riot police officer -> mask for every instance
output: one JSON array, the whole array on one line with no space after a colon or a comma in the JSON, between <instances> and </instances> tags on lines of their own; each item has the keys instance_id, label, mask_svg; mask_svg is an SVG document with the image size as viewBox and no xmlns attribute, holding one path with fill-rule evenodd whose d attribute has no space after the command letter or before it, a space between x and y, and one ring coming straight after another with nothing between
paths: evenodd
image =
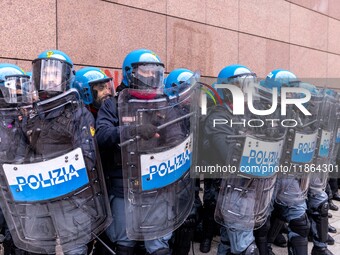
<instances>
[{"instance_id":1,"label":"riot police officer","mask_svg":"<svg viewBox=\"0 0 340 255\"><path fill-rule=\"evenodd\" d=\"M25 106L29 106L32 102L31 95L28 95L28 91L30 88L30 78L22 69L15 65L11 64L4 63L0 65L0 80L1 84L0 99L0 106L2 109L11 108L13 109ZM18 141L21 139L16 135L21 131L18 125L18 120L22 120L21 114L16 118L7 118L2 120L4 129L5 128L7 129L2 132L1 138L1 142L2 146L7 149L2 150L0 159L1 158L3 162L13 159L16 155L18 147L10 145L18 145ZM7 116L4 113L3 116ZM11 130L11 132L7 131Z\"/></svg>"},{"instance_id":2,"label":"riot police officer","mask_svg":"<svg viewBox=\"0 0 340 255\"><path fill-rule=\"evenodd\" d=\"M126 226L123 181L121 157L121 151L118 145L120 138L120 132L116 98L112 98L104 102L98 113L97 124L97 137L103 162L104 171L106 172L113 216L113 222L105 232L112 242L116 244L116 254L133 254L136 242L127 237ZM120 92L129 87L136 87L138 90L138 78L144 79L146 85L150 84L146 80L152 77L147 74L140 77L132 77L132 62L143 62L138 59L142 56L145 63L154 63L154 68L159 68L158 77L154 77L163 83L163 72L160 70L164 67L157 55L151 51L144 49L140 49L129 53L125 58L122 69L123 71L123 79L122 84L116 89ZM168 240L171 238L168 235L162 238L145 242L146 249L151 253L156 254L169 254ZM139 135L145 139L149 139L157 135L155 125L147 124L139 130ZM140 87L141 97L144 91Z\"/></svg>"},{"instance_id":3,"label":"riot police officer","mask_svg":"<svg viewBox=\"0 0 340 255\"><path fill-rule=\"evenodd\" d=\"M151 173L152 177L140 170L149 168L140 166L147 161L139 159L144 155L151 161L158 157L153 154L154 150L162 149L167 150L168 146L173 146L187 138L182 129L183 125L177 120L178 114L177 109L169 106L168 101L163 92L163 84L164 66L157 55L152 51L145 49L131 51L125 58L123 64L123 82L117 89L119 96L119 113L118 115L116 98L109 99L104 102L98 113L97 123L97 136L107 177L113 215L113 221L106 232L111 241L116 244L116 254L133 254L137 240L144 241L146 250L152 254L170 254L168 242L171 236L171 232L183 222L190 211L193 201L193 192L186 193L191 190L191 181L186 168L185 175L178 174L171 184L162 181L154 182L157 178ZM177 196L181 198L182 204L178 208ZM179 172L185 168L178 167ZM165 128L158 129L158 125ZM117 147L120 141L121 148ZM182 215L176 216L180 211ZM183 163L188 161L183 158Z\"/></svg>"},{"instance_id":4,"label":"riot police officer","mask_svg":"<svg viewBox=\"0 0 340 255\"><path fill-rule=\"evenodd\" d=\"M337 184L338 179L338 175L337 171L334 171L330 173L329 185L328 188L329 186L328 192L326 188L326 191L329 197L329 204L330 210L338 211L336 210L340 209L334 204L332 200L339 200L338 189L338 182ZM335 167L337 163L336 161L340 146L340 108L339 104L340 96L339 92L337 92L337 101L338 101L336 109L336 116L337 122L336 120L335 135L335 141L334 148L333 150L331 160L332 158L331 164Z\"/></svg>"},{"instance_id":5,"label":"riot police officer","mask_svg":"<svg viewBox=\"0 0 340 255\"><path fill-rule=\"evenodd\" d=\"M57 50L48 50L41 53L33 62L33 75L32 80L36 93L34 106L31 113L24 119L22 127L26 137L22 154L9 165L4 167L14 201L6 205L13 207L9 224L17 230L12 233L14 241L19 247L32 252L41 253L55 253L61 250L66 254L87 254L87 248L86 244L107 226L110 220L110 213L103 175L94 137L94 118L82 103L78 92L70 87L73 81L73 63L67 54ZM20 218L26 218L22 222ZM30 184L34 181L35 185Z\"/></svg>"},{"instance_id":6,"label":"riot police officer","mask_svg":"<svg viewBox=\"0 0 340 255\"><path fill-rule=\"evenodd\" d=\"M188 254L191 248L191 243L194 238L194 232L200 220L200 212L202 209L202 203L199 196L199 188L200 182L199 178L196 178L195 183L195 200L194 205L188 217L182 225L174 232L173 237L173 245L172 252L173 254L184 255ZM165 80L164 92L168 97L179 96L179 94L190 86L190 78L192 78L194 74L192 71L185 68L179 68L171 71ZM187 104L179 105L177 108L179 116L182 116L190 113L190 102ZM190 128L190 120L189 118L182 122L183 126L182 128L183 132L187 132Z\"/></svg>"},{"instance_id":7,"label":"riot police officer","mask_svg":"<svg viewBox=\"0 0 340 255\"><path fill-rule=\"evenodd\" d=\"M310 173L311 177L310 186L308 192L308 197L307 201L308 209L308 213L311 223L311 231L314 245L312 251L312 255L333 255L333 253L327 249L328 227L329 229L328 218L328 211L329 207L328 200L328 196L325 191L328 179L329 170L333 148L335 141L335 130L337 118L333 118L336 116L336 107L337 101L336 94L333 90L325 89L319 93L318 89L313 85L309 85L308 89L316 93L322 94L323 100L319 112L318 119L320 127L319 129L318 140L315 152L316 156L312 166L316 167L317 171ZM307 86L302 82L300 87L303 85ZM321 172L317 170L323 168Z\"/></svg>"},{"instance_id":8,"label":"riot police officer","mask_svg":"<svg viewBox=\"0 0 340 255\"><path fill-rule=\"evenodd\" d=\"M306 212L306 199L310 176L303 171L296 170L300 169L313 161L317 138L318 124L317 118L321 99L317 93L311 93L311 102L303 105L311 112L311 115L306 115L300 111L297 107L292 106L286 109L288 119L292 119L296 121L296 125L289 128L285 141L281 165L294 170L288 171L280 172L276 185L276 195L274 207L280 217L281 222L288 222L288 254L293 255L297 254L302 255L307 255L308 251L307 247L308 245L307 237L309 232L310 224ZM277 69L269 73L264 81L264 85L271 88L275 87L281 89L284 87L299 87L301 83L294 74L289 71L281 69ZM300 98L303 94L295 93L291 93L287 96L294 98ZM301 150L301 144L309 144L309 150ZM275 218L272 228L277 226L281 228L282 224L275 224Z\"/></svg>"},{"instance_id":9,"label":"riot police officer","mask_svg":"<svg viewBox=\"0 0 340 255\"><path fill-rule=\"evenodd\" d=\"M218 254L224 254L228 252L235 254L260 254L254 242L253 229L262 227L266 221L270 210L270 203L274 190L274 184L276 180L276 172L271 170L266 173L260 169L268 163L268 167L277 167L281 156L285 128L278 125L271 125L257 117L255 120L256 126L243 124L255 117L250 108L244 107L244 101L238 97L232 97L231 91L242 90L250 101L248 94L252 94L254 101L248 104L259 110L267 111L272 99L272 91L257 84L256 75L243 65L230 65L221 70L218 77L218 83L214 86L225 101L224 106L217 106L208 114L205 129L206 134L205 138L209 139L211 154L216 154L219 165L232 165L239 171L227 173L222 179L215 211L215 220L222 225L221 232L221 241L219 245ZM275 159L261 161L260 166L257 160L250 159L258 153L263 155L276 154ZM243 119L232 113L245 108ZM274 110L269 114L275 119L280 118L279 112ZM228 88L220 88L220 86L228 83ZM224 125L216 125L221 119ZM258 172L248 169L254 169L259 166Z\"/></svg>"},{"instance_id":10,"label":"riot police officer","mask_svg":"<svg viewBox=\"0 0 340 255\"><path fill-rule=\"evenodd\" d=\"M21 125L24 112L19 110L19 107L29 107L32 102L29 94L28 93L30 85L29 82L30 78L22 69L15 65L6 63L2 63L0 66L0 109L1 115L0 138L0 143L1 149L0 158L1 164L11 162L15 157L17 153L19 142L24 137L22 132ZM21 253L25 251L20 250L14 246L12 238L8 228L6 224L4 214L0 208L0 225L1 233L3 236L4 253L5 255ZM3 203L4 197L1 200L1 205L7 212L7 206ZM0 183L0 187L4 187L4 183Z\"/></svg>"}]
</instances>

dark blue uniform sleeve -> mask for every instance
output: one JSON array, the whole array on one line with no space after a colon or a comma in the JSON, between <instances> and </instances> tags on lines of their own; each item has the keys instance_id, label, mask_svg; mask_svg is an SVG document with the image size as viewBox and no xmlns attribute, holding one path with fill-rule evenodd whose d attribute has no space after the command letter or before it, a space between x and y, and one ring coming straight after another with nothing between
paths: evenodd
<instances>
[{"instance_id":1,"label":"dark blue uniform sleeve","mask_svg":"<svg viewBox=\"0 0 340 255\"><path fill-rule=\"evenodd\" d=\"M104 174L109 176L115 179L120 179L120 183L117 183L113 187L110 183L109 187L110 193L112 192L117 196L123 197L122 169L121 156L121 150L118 145L120 141L120 135L119 120L118 116L116 99L112 97L106 100L102 103L101 107L98 112L96 123L96 137L100 152L103 166Z\"/></svg>"},{"instance_id":2,"label":"dark blue uniform sleeve","mask_svg":"<svg viewBox=\"0 0 340 255\"><path fill-rule=\"evenodd\" d=\"M216 155L219 164L227 164L231 163L230 161L231 151L235 146L236 141L231 140L233 139L228 139L228 135L234 135L235 131L227 124L216 124L216 120L225 120L230 121L230 117L227 112L225 108L221 106L216 106L208 115L204 127L204 132L206 137L209 141L209 146L210 148L209 153L211 154L210 157L216 159ZM212 163L217 163L216 161Z\"/></svg>"},{"instance_id":3,"label":"dark blue uniform sleeve","mask_svg":"<svg viewBox=\"0 0 340 255\"><path fill-rule=\"evenodd\" d=\"M175 143L179 141L181 141L185 139L186 130L183 130L183 120L181 120L170 125L164 129L162 135L164 136L163 138L165 143L168 144ZM166 119L165 123L176 119L180 117L181 117L180 113L177 108L172 108L174 109L169 110L166 115Z\"/></svg>"},{"instance_id":4,"label":"dark blue uniform sleeve","mask_svg":"<svg viewBox=\"0 0 340 255\"><path fill-rule=\"evenodd\" d=\"M109 148L116 147L120 140L120 135L119 122L117 106L116 100L113 96L112 98L105 100L102 105L98 112L96 124L96 136L98 144L101 148Z\"/></svg>"}]
</instances>

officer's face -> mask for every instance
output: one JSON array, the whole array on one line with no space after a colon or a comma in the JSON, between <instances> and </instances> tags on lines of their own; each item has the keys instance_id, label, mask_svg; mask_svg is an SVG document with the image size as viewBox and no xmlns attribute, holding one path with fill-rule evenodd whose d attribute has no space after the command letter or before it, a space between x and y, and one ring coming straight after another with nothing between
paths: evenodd
<instances>
[{"instance_id":1,"label":"officer's face","mask_svg":"<svg viewBox=\"0 0 340 255\"><path fill-rule=\"evenodd\" d=\"M99 104L100 104L110 96L112 95L110 84L108 82L106 83L101 83L93 85L93 91L94 89L97 93L97 95L95 99L94 100Z\"/></svg>"},{"instance_id":2,"label":"officer's face","mask_svg":"<svg viewBox=\"0 0 340 255\"><path fill-rule=\"evenodd\" d=\"M60 85L62 78L62 73L60 69L55 67L56 66L46 66L42 69L41 76L41 81L43 85L43 86L46 90L54 88Z\"/></svg>"},{"instance_id":3,"label":"officer's face","mask_svg":"<svg viewBox=\"0 0 340 255\"><path fill-rule=\"evenodd\" d=\"M148 78L146 77L156 77L156 75L154 70L147 70L140 68L138 70L138 75Z\"/></svg>"}]
</instances>

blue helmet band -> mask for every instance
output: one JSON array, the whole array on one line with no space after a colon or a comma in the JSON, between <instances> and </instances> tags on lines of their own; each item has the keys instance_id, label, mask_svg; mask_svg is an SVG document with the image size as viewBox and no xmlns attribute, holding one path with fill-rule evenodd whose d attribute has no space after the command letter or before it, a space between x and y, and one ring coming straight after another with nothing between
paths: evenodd
<instances>
[{"instance_id":1,"label":"blue helmet band","mask_svg":"<svg viewBox=\"0 0 340 255\"><path fill-rule=\"evenodd\" d=\"M112 80L113 79L109 77L107 78L106 78L98 80L90 81L88 82L90 86L96 85L100 83L104 83L108 82Z\"/></svg>"},{"instance_id":2,"label":"blue helmet band","mask_svg":"<svg viewBox=\"0 0 340 255\"><path fill-rule=\"evenodd\" d=\"M41 53L40 53L37 59L57 59L66 63L67 63L73 67L73 63L69 56L63 52L58 50L47 50Z\"/></svg>"},{"instance_id":3,"label":"blue helmet band","mask_svg":"<svg viewBox=\"0 0 340 255\"><path fill-rule=\"evenodd\" d=\"M50 58L38 58L33 60L32 63L33 64L38 61L47 60L47 61L50 60L58 61L64 63L68 65L72 68L74 66L72 65L68 62L64 60L58 58L54 58L52 57Z\"/></svg>"},{"instance_id":4,"label":"blue helmet band","mask_svg":"<svg viewBox=\"0 0 340 255\"><path fill-rule=\"evenodd\" d=\"M243 73L235 75L229 77L228 79L232 79L237 78L243 76L252 76L256 77L256 74L252 72L248 72L250 73Z\"/></svg>"},{"instance_id":5,"label":"blue helmet band","mask_svg":"<svg viewBox=\"0 0 340 255\"><path fill-rule=\"evenodd\" d=\"M245 76L249 76L256 77L256 74L254 73L251 72L247 73L243 73L239 74L224 78L219 78L219 82L222 83L229 83L237 79Z\"/></svg>"},{"instance_id":6,"label":"blue helmet band","mask_svg":"<svg viewBox=\"0 0 340 255\"><path fill-rule=\"evenodd\" d=\"M5 76L6 79L14 77L17 78L26 78L30 79L30 76L26 75L14 75L16 74L12 75Z\"/></svg>"},{"instance_id":7,"label":"blue helmet band","mask_svg":"<svg viewBox=\"0 0 340 255\"><path fill-rule=\"evenodd\" d=\"M164 67L164 64L160 62L137 62L135 63L131 63L131 66L134 68L141 65L158 65Z\"/></svg>"}]
</instances>

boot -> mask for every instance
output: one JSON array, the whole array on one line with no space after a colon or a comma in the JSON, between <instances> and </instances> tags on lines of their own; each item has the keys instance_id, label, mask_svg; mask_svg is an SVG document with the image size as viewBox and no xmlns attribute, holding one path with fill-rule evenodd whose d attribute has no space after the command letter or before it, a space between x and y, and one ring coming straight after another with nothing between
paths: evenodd
<instances>
[{"instance_id":1,"label":"boot","mask_svg":"<svg viewBox=\"0 0 340 255\"><path fill-rule=\"evenodd\" d=\"M287 247L287 241L283 234L279 233L281 234L278 234L278 235L274 241L274 243L276 246L283 247Z\"/></svg>"},{"instance_id":2,"label":"boot","mask_svg":"<svg viewBox=\"0 0 340 255\"><path fill-rule=\"evenodd\" d=\"M328 232L332 233L336 233L337 231L335 227L334 227L329 224L328 225Z\"/></svg>"},{"instance_id":3,"label":"boot","mask_svg":"<svg viewBox=\"0 0 340 255\"><path fill-rule=\"evenodd\" d=\"M203 253L207 253L209 252L211 248L211 244L214 234L214 228L215 224L214 217L214 213L215 207L213 206L208 206L204 208L203 228L203 239L200 245L200 251Z\"/></svg>"},{"instance_id":4,"label":"boot","mask_svg":"<svg viewBox=\"0 0 340 255\"><path fill-rule=\"evenodd\" d=\"M334 211L338 211L339 207L338 209L338 206L335 205L332 200L328 200L329 205L329 209Z\"/></svg>"},{"instance_id":5,"label":"boot","mask_svg":"<svg viewBox=\"0 0 340 255\"><path fill-rule=\"evenodd\" d=\"M334 193L332 198L333 200L340 201L340 196L338 192L336 193Z\"/></svg>"},{"instance_id":6,"label":"boot","mask_svg":"<svg viewBox=\"0 0 340 255\"><path fill-rule=\"evenodd\" d=\"M328 245L334 245L335 241L328 233L327 240L328 241L326 241Z\"/></svg>"},{"instance_id":7,"label":"boot","mask_svg":"<svg viewBox=\"0 0 340 255\"><path fill-rule=\"evenodd\" d=\"M322 248L314 246L312 250L311 255L335 255L332 252L327 249L327 247Z\"/></svg>"},{"instance_id":8,"label":"boot","mask_svg":"<svg viewBox=\"0 0 340 255\"><path fill-rule=\"evenodd\" d=\"M211 244L212 240L208 238L205 238L200 244L200 251L203 253L209 253L210 249L211 249Z\"/></svg>"}]
</instances>

